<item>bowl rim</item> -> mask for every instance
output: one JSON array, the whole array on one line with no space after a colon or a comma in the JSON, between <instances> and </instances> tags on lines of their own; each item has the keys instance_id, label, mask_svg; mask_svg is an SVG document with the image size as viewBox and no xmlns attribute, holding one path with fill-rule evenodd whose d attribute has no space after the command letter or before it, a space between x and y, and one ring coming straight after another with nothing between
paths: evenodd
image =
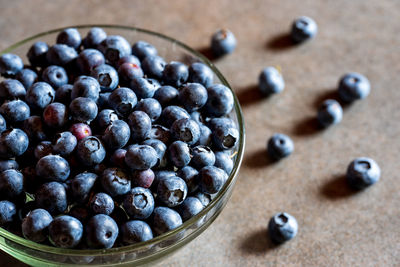
<instances>
[{"instance_id":1,"label":"bowl rim","mask_svg":"<svg viewBox=\"0 0 400 267\"><path fill-rule=\"evenodd\" d=\"M223 187L206 207L198 214L183 223L178 227L168 232L154 238L150 240L130 245L120 247L105 249L74 249L60 248L34 242L14 234L0 227L0 236L4 238L29 248L43 252L73 256L100 256L124 253L129 252L153 245L174 235L192 226L205 215L218 203L228 190L234 183L240 167L243 158L245 143L245 132L243 116L238 98L225 78L210 60L199 52L185 44L173 38L163 34L149 30L130 26L113 24L81 24L53 29L39 33L24 39L0 51L0 55L11 52L15 49L29 42L44 36L56 33L68 28L85 29L89 29L93 27L98 27L106 29L112 29L134 31L157 37L168 41L179 46L190 53L201 59L216 75L223 85L227 86L232 92L234 99L234 108L238 123L239 137L238 148L236 152L236 159L232 171Z\"/></svg>"}]
</instances>

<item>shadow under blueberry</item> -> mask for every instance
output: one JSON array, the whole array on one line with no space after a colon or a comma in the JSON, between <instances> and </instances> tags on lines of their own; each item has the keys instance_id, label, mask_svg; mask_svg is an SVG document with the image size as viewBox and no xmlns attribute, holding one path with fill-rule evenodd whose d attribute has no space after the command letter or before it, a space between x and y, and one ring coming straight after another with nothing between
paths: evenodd
<instances>
[{"instance_id":1,"label":"shadow under blueberry","mask_svg":"<svg viewBox=\"0 0 400 267\"><path fill-rule=\"evenodd\" d=\"M276 36L275 36L267 41L267 48L271 49L272 50L283 50L287 49L292 48L298 45L297 43L293 42L293 40L291 38L289 33L283 33Z\"/></svg>"},{"instance_id":2,"label":"shadow under blueberry","mask_svg":"<svg viewBox=\"0 0 400 267\"><path fill-rule=\"evenodd\" d=\"M326 90L321 94L316 97L313 103L313 106L317 109L319 108L322 103L326 100L331 99L336 100L341 105L343 109L346 109L350 107L352 105L348 102L343 101L339 96L337 88L330 89Z\"/></svg>"},{"instance_id":3,"label":"shadow under blueberry","mask_svg":"<svg viewBox=\"0 0 400 267\"><path fill-rule=\"evenodd\" d=\"M317 116L313 117L308 117L297 123L295 123L291 131L293 135L301 136L312 135L316 134L324 130L326 128L321 127L316 117Z\"/></svg>"},{"instance_id":4,"label":"shadow under blueberry","mask_svg":"<svg viewBox=\"0 0 400 267\"><path fill-rule=\"evenodd\" d=\"M259 230L254 232L247 236L245 236L240 245L240 249L244 252L248 254L256 254L265 253L271 250L275 249L279 247L279 244L273 243L269 237L267 227L265 229Z\"/></svg>"},{"instance_id":5,"label":"shadow under blueberry","mask_svg":"<svg viewBox=\"0 0 400 267\"><path fill-rule=\"evenodd\" d=\"M244 163L246 167L253 168L260 168L275 164L279 161L272 159L268 156L266 148L263 148L258 150L251 154L246 155L245 158Z\"/></svg>"},{"instance_id":6,"label":"shadow under blueberry","mask_svg":"<svg viewBox=\"0 0 400 267\"><path fill-rule=\"evenodd\" d=\"M215 61L223 57L221 56L218 57L214 55L211 48L209 47L205 47L203 48L198 49L196 50L204 56L211 61Z\"/></svg>"},{"instance_id":7,"label":"shadow under blueberry","mask_svg":"<svg viewBox=\"0 0 400 267\"><path fill-rule=\"evenodd\" d=\"M244 107L254 103L262 101L269 98L269 96L264 96L260 91L257 85L252 85L247 87L246 87L236 91L237 92L236 94L240 103L241 106Z\"/></svg>"},{"instance_id":8,"label":"shadow under blueberry","mask_svg":"<svg viewBox=\"0 0 400 267\"><path fill-rule=\"evenodd\" d=\"M320 190L321 195L328 199L335 200L344 198L349 197L358 193L363 190L358 190L354 189L348 185L346 178L346 175L340 175L336 176L331 179L321 187L321 192Z\"/></svg>"}]
</instances>

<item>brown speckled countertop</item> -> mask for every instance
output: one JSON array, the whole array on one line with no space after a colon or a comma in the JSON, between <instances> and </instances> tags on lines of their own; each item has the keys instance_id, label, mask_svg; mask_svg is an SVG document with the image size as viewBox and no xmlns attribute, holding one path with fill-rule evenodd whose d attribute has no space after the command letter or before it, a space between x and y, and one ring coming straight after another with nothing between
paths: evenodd
<instances>
[{"instance_id":1,"label":"brown speckled countertop","mask_svg":"<svg viewBox=\"0 0 400 267\"><path fill-rule=\"evenodd\" d=\"M44 1L0 0L0 50L30 35L53 28L71 25L102 23L132 25L165 33L195 48L202 49L208 46L210 36L217 28L224 27L231 29L239 41L235 53L216 62L221 71L232 85L241 100L246 123L247 145L242 167L231 200L215 222L200 236L181 250L156 266L400 266L400 260L400 177L399 173L400 131L400 2L396 0L351 0L319 1L315 0L213 1L110 1L98 0ZM368 98L345 109L342 123L323 132L315 128L314 118L317 106L325 97L333 96L339 77L347 71L356 71L365 74L370 80L373 90ZM348 190L343 178L348 163L356 156L368 156L376 159L382 169L381 182L363 192L357 193ZM266 237L267 220L275 213L284 210L298 218L299 234L294 240L280 247L273 247ZM281 66L287 87L282 94L261 100L255 87L260 70L268 65ZM293 19L300 15L307 15L318 21L319 34L312 42L296 47L291 46L285 37ZM265 142L275 132L282 132L291 136L295 143L295 151L292 157L272 165L265 157ZM1 252L0 266L26 266Z\"/></svg>"}]
</instances>

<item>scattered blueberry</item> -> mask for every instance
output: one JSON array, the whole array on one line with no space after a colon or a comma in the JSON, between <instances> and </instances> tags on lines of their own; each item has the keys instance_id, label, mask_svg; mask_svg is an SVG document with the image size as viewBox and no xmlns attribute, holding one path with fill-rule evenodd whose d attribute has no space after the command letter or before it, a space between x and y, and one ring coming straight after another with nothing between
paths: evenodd
<instances>
[{"instance_id":1,"label":"scattered blueberry","mask_svg":"<svg viewBox=\"0 0 400 267\"><path fill-rule=\"evenodd\" d=\"M338 92L341 99L346 102L352 102L356 100L364 99L369 95L370 91L370 83L368 79L364 76L358 73L352 72L348 73L341 77L338 88Z\"/></svg>"},{"instance_id":2,"label":"scattered blueberry","mask_svg":"<svg viewBox=\"0 0 400 267\"><path fill-rule=\"evenodd\" d=\"M276 94L281 92L284 90L285 84L284 80L281 74L276 68L272 67L267 67L262 70L259 76L258 87L262 94L268 96L272 94Z\"/></svg>"},{"instance_id":3,"label":"scattered blueberry","mask_svg":"<svg viewBox=\"0 0 400 267\"><path fill-rule=\"evenodd\" d=\"M218 57L228 54L232 53L235 49L237 44L236 38L232 32L226 29L221 29L219 30L213 34L211 41L211 48L214 55Z\"/></svg>"},{"instance_id":4,"label":"scattered blueberry","mask_svg":"<svg viewBox=\"0 0 400 267\"><path fill-rule=\"evenodd\" d=\"M297 233L298 229L298 224L295 218L289 214L284 212L280 213L278 213L273 216L270 220L268 226L268 232L270 237L274 242L279 243L283 243L295 237Z\"/></svg>"},{"instance_id":5,"label":"scattered blueberry","mask_svg":"<svg viewBox=\"0 0 400 267\"><path fill-rule=\"evenodd\" d=\"M278 133L272 136L268 141L267 146L267 152L269 156L276 160L279 160L290 155L293 152L294 148L294 144L290 137L286 135Z\"/></svg>"},{"instance_id":6,"label":"scattered blueberry","mask_svg":"<svg viewBox=\"0 0 400 267\"><path fill-rule=\"evenodd\" d=\"M294 42L297 43L303 42L312 38L317 34L318 28L316 23L312 18L304 16L301 16L294 21L292 25L291 32L291 37Z\"/></svg>"},{"instance_id":7,"label":"scattered blueberry","mask_svg":"<svg viewBox=\"0 0 400 267\"><path fill-rule=\"evenodd\" d=\"M331 99L329 99L324 101L321 105L318 110L317 118L320 124L324 127L326 127L332 125L337 124L342 120L343 112L341 105L335 100Z\"/></svg>"},{"instance_id":8,"label":"scattered blueberry","mask_svg":"<svg viewBox=\"0 0 400 267\"><path fill-rule=\"evenodd\" d=\"M357 158L350 163L347 170L347 180L350 186L356 189L363 189L377 182L380 178L381 171L379 166L373 159L365 157Z\"/></svg>"}]
</instances>

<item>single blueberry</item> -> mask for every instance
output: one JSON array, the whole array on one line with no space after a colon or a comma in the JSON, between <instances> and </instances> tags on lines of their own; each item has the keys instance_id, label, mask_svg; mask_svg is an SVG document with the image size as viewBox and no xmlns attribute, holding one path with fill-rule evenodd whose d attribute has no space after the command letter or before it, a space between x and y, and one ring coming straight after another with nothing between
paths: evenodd
<instances>
[{"instance_id":1,"label":"single blueberry","mask_svg":"<svg viewBox=\"0 0 400 267\"><path fill-rule=\"evenodd\" d=\"M128 123L131 129L131 136L135 141L139 141L143 140L148 137L152 126L150 117L144 112L142 111L134 111L129 115L128 119Z\"/></svg>"},{"instance_id":2,"label":"single blueberry","mask_svg":"<svg viewBox=\"0 0 400 267\"><path fill-rule=\"evenodd\" d=\"M177 175L174 171L170 170L158 170L154 172L155 175L154 180L151 186L154 192L154 190L156 191L159 181L160 181L168 177L174 176L178 176Z\"/></svg>"},{"instance_id":3,"label":"single blueberry","mask_svg":"<svg viewBox=\"0 0 400 267\"><path fill-rule=\"evenodd\" d=\"M68 119L69 119L67 108L64 104L56 102L53 102L46 107L43 112L43 120L48 127L53 128L57 128L58 129L62 127L68 123Z\"/></svg>"},{"instance_id":4,"label":"single blueberry","mask_svg":"<svg viewBox=\"0 0 400 267\"><path fill-rule=\"evenodd\" d=\"M25 98L26 101L32 109L43 109L48 105L54 101L55 96L55 92L54 90L48 83L44 82L39 82L35 83L27 90Z\"/></svg>"},{"instance_id":5,"label":"single blueberry","mask_svg":"<svg viewBox=\"0 0 400 267\"><path fill-rule=\"evenodd\" d=\"M127 151L124 149L116 149L113 153L110 158L110 163L115 167L125 168L126 167L125 160L125 156Z\"/></svg>"},{"instance_id":6,"label":"single blueberry","mask_svg":"<svg viewBox=\"0 0 400 267\"><path fill-rule=\"evenodd\" d=\"M182 105L183 105L188 112L196 111L205 105L207 101L208 96L207 91L204 87L204 86L198 83L187 83L179 92L179 100Z\"/></svg>"},{"instance_id":7,"label":"single blueberry","mask_svg":"<svg viewBox=\"0 0 400 267\"><path fill-rule=\"evenodd\" d=\"M101 28L97 27L94 27L90 29L86 36L82 41L83 46L86 48L96 48L107 36L106 32Z\"/></svg>"},{"instance_id":8,"label":"single blueberry","mask_svg":"<svg viewBox=\"0 0 400 267\"><path fill-rule=\"evenodd\" d=\"M100 91L100 85L96 79L92 77L88 76L81 76L74 82L73 86L70 99L72 100L79 97L84 97L92 99L93 101L97 101L99 97Z\"/></svg>"},{"instance_id":9,"label":"single blueberry","mask_svg":"<svg viewBox=\"0 0 400 267\"><path fill-rule=\"evenodd\" d=\"M119 59L119 61L117 63L116 67L119 68L122 64L127 63L135 64L136 65L141 66L141 62L140 61L136 56L132 55L129 55L125 56Z\"/></svg>"},{"instance_id":10,"label":"single blueberry","mask_svg":"<svg viewBox=\"0 0 400 267\"><path fill-rule=\"evenodd\" d=\"M103 54L98 50L89 48L90 49L86 49L79 53L79 55L77 59L77 65L81 72L85 74L90 74L91 71L96 67L100 65L105 64L105 59Z\"/></svg>"},{"instance_id":11,"label":"single blueberry","mask_svg":"<svg viewBox=\"0 0 400 267\"><path fill-rule=\"evenodd\" d=\"M42 73L42 79L45 83L46 82L52 86L53 88L57 88L68 83L68 77L67 73L63 67L54 65L51 65L46 68Z\"/></svg>"},{"instance_id":12,"label":"single blueberry","mask_svg":"<svg viewBox=\"0 0 400 267\"><path fill-rule=\"evenodd\" d=\"M77 155L83 165L88 166L94 166L102 162L106 156L106 152L101 142L97 137L91 136L87 136L79 141L76 149L77 153ZM78 136L77 139L79 140Z\"/></svg>"},{"instance_id":13,"label":"single blueberry","mask_svg":"<svg viewBox=\"0 0 400 267\"><path fill-rule=\"evenodd\" d=\"M236 127L237 126L232 126L228 123L224 124L219 124L215 127L212 130L212 139L215 146L220 149L224 150L231 149L235 147L239 139L239 133Z\"/></svg>"},{"instance_id":14,"label":"single blueberry","mask_svg":"<svg viewBox=\"0 0 400 267\"><path fill-rule=\"evenodd\" d=\"M71 132L67 131L66 132L62 132L55 135L55 138L52 146L54 154L58 154L64 157L70 155L75 149L77 145L77 139Z\"/></svg>"},{"instance_id":15,"label":"single blueberry","mask_svg":"<svg viewBox=\"0 0 400 267\"><path fill-rule=\"evenodd\" d=\"M117 87L119 83L119 79L117 71L111 66L106 64L102 64L94 68L91 72L91 76L95 78L98 82L100 85L102 93L103 92L112 91Z\"/></svg>"},{"instance_id":16,"label":"single blueberry","mask_svg":"<svg viewBox=\"0 0 400 267\"><path fill-rule=\"evenodd\" d=\"M86 203L88 199L98 177L96 174L88 172L84 172L77 175L71 180L70 187L70 191L73 198L77 203L81 203L82 204Z\"/></svg>"},{"instance_id":17,"label":"single blueberry","mask_svg":"<svg viewBox=\"0 0 400 267\"><path fill-rule=\"evenodd\" d=\"M225 152L221 152L221 151L215 153L215 162L214 166L224 170L229 176L233 168L233 162L231 156Z\"/></svg>"},{"instance_id":18,"label":"single blueberry","mask_svg":"<svg viewBox=\"0 0 400 267\"><path fill-rule=\"evenodd\" d=\"M132 178L131 180L133 185L137 187L149 188L152 184L154 180L155 176L154 172L150 169L146 169L148 170L137 170L132 173Z\"/></svg>"},{"instance_id":19,"label":"single blueberry","mask_svg":"<svg viewBox=\"0 0 400 267\"><path fill-rule=\"evenodd\" d=\"M81 240L83 236L83 226L81 222L77 219L71 216L67 215L63 215L58 217L57 217L50 223L49 228L49 239L52 244L57 247L64 248L72 248L78 245Z\"/></svg>"},{"instance_id":20,"label":"single blueberry","mask_svg":"<svg viewBox=\"0 0 400 267\"><path fill-rule=\"evenodd\" d=\"M276 68L272 67L267 67L262 70L259 76L258 81L258 85L259 89L263 95L268 96L272 94L274 94L279 93L283 91L285 86L284 80L281 74Z\"/></svg>"},{"instance_id":21,"label":"single blueberry","mask_svg":"<svg viewBox=\"0 0 400 267\"><path fill-rule=\"evenodd\" d=\"M9 53L5 53L7 54L2 54L0 57L0 74L6 76L13 76L17 74L18 72L22 70L24 65L22 59L17 55Z\"/></svg>"},{"instance_id":22,"label":"single blueberry","mask_svg":"<svg viewBox=\"0 0 400 267\"><path fill-rule=\"evenodd\" d=\"M213 84L213 81L214 75L211 69L206 65L200 62L195 62L190 65L189 70L189 82L202 84L205 88L207 88Z\"/></svg>"},{"instance_id":23,"label":"single blueberry","mask_svg":"<svg viewBox=\"0 0 400 267\"><path fill-rule=\"evenodd\" d=\"M132 145L128 147L127 152L125 156L125 162L130 169L135 170L145 170L154 167L157 163L158 159L158 155L155 149L152 147L148 145Z\"/></svg>"},{"instance_id":24,"label":"single blueberry","mask_svg":"<svg viewBox=\"0 0 400 267\"><path fill-rule=\"evenodd\" d=\"M37 160L38 160L48 155L52 154L53 150L53 149L52 145L50 141L40 141L36 146L34 150L34 155Z\"/></svg>"},{"instance_id":25,"label":"single blueberry","mask_svg":"<svg viewBox=\"0 0 400 267\"><path fill-rule=\"evenodd\" d=\"M71 101L69 108L70 113L73 119L79 122L83 122L87 123L90 122L96 118L98 112L98 108L96 102L89 98L83 97L78 97Z\"/></svg>"},{"instance_id":26,"label":"single blueberry","mask_svg":"<svg viewBox=\"0 0 400 267\"><path fill-rule=\"evenodd\" d=\"M343 111L341 106L336 100L330 99L324 101L318 109L317 118L320 124L324 127L325 127L339 123L342 119L343 113Z\"/></svg>"},{"instance_id":27,"label":"single blueberry","mask_svg":"<svg viewBox=\"0 0 400 267\"><path fill-rule=\"evenodd\" d=\"M293 152L294 148L294 144L290 137L286 135L278 133L272 136L268 141L267 146L267 152L269 156L276 160L279 160L290 155Z\"/></svg>"},{"instance_id":28,"label":"single blueberry","mask_svg":"<svg viewBox=\"0 0 400 267\"><path fill-rule=\"evenodd\" d=\"M160 116L162 111L162 108L160 104L156 99L152 98L147 98L140 100L137 104L134 110L142 111L146 113L150 118L152 122L156 121Z\"/></svg>"},{"instance_id":29,"label":"single blueberry","mask_svg":"<svg viewBox=\"0 0 400 267\"><path fill-rule=\"evenodd\" d=\"M176 103L178 99L179 91L174 87L167 85L163 85L165 86L162 86L158 89L155 92L153 97L157 100L158 100L160 104L164 107L168 107L168 106L176 104Z\"/></svg>"},{"instance_id":30,"label":"single blueberry","mask_svg":"<svg viewBox=\"0 0 400 267\"><path fill-rule=\"evenodd\" d=\"M369 95L370 91L370 83L368 79L364 76L358 73L352 72L348 73L341 77L338 88L338 92L341 99L346 102L352 102L356 100L364 99Z\"/></svg>"},{"instance_id":31,"label":"single blueberry","mask_svg":"<svg viewBox=\"0 0 400 267\"><path fill-rule=\"evenodd\" d=\"M199 181L199 175L198 177L199 171L194 168L190 166L185 166L177 172L177 176L181 178L185 181L186 184L188 189L188 193L192 193L196 191L198 187Z\"/></svg>"},{"instance_id":32,"label":"single blueberry","mask_svg":"<svg viewBox=\"0 0 400 267\"><path fill-rule=\"evenodd\" d=\"M140 78L143 77L144 74L142 69L141 69L140 65L129 63L123 63L118 69L118 73L120 80L120 84L128 86L130 83L130 81L136 78Z\"/></svg>"},{"instance_id":33,"label":"single blueberry","mask_svg":"<svg viewBox=\"0 0 400 267\"><path fill-rule=\"evenodd\" d=\"M204 207L205 207L210 203L212 199L210 194L204 193L200 191L198 191L192 196L195 197L200 200L200 201Z\"/></svg>"},{"instance_id":34,"label":"single blueberry","mask_svg":"<svg viewBox=\"0 0 400 267\"><path fill-rule=\"evenodd\" d=\"M218 57L228 54L232 53L235 49L237 44L236 38L232 32L226 29L220 29L212 35L211 42L211 48L214 55Z\"/></svg>"},{"instance_id":35,"label":"single blueberry","mask_svg":"<svg viewBox=\"0 0 400 267\"><path fill-rule=\"evenodd\" d=\"M44 42L38 41L40 42L35 42L30 48L28 51L27 56L31 65L34 66L45 66L47 63L46 55L49 48L47 44Z\"/></svg>"},{"instance_id":36,"label":"single blueberry","mask_svg":"<svg viewBox=\"0 0 400 267\"><path fill-rule=\"evenodd\" d=\"M232 92L229 88L221 84L216 84L207 88L208 98L206 103L205 108L208 114L214 116L218 117L226 115L230 113L232 109L234 104L234 100Z\"/></svg>"},{"instance_id":37,"label":"single blueberry","mask_svg":"<svg viewBox=\"0 0 400 267\"><path fill-rule=\"evenodd\" d=\"M102 109L98 114L96 118L96 123L98 127L102 130L103 130L109 126L112 122L117 120L119 119L118 116L114 110L110 109Z\"/></svg>"},{"instance_id":38,"label":"single blueberry","mask_svg":"<svg viewBox=\"0 0 400 267\"><path fill-rule=\"evenodd\" d=\"M114 244L114 243L118 236L119 232L118 226L114 220L110 216L103 214L97 214L90 219L86 225L85 231L86 235L86 242L89 248L98 249L104 249L111 248Z\"/></svg>"},{"instance_id":39,"label":"single blueberry","mask_svg":"<svg viewBox=\"0 0 400 267\"><path fill-rule=\"evenodd\" d=\"M203 168L202 168L199 173L199 186L201 191L205 193L212 194L219 192L225 183L228 178L228 176L225 172L225 171L221 169L214 166L207 166Z\"/></svg>"},{"instance_id":40,"label":"single blueberry","mask_svg":"<svg viewBox=\"0 0 400 267\"><path fill-rule=\"evenodd\" d=\"M46 56L47 61L51 64L53 65L66 66L66 65L71 63L72 62L78 57L78 53L77 52L74 48L64 44L55 44L48 49Z\"/></svg>"},{"instance_id":41,"label":"single blueberry","mask_svg":"<svg viewBox=\"0 0 400 267\"><path fill-rule=\"evenodd\" d=\"M191 145L195 144L198 140L200 136L200 129L198 124L193 120L184 118L185 119L180 119L175 121L172 125L170 130L174 138L177 140L183 141L189 145Z\"/></svg>"},{"instance_id":42,"label":"single blueberry","mask_svg":"<svg viewBox=\"0 0 400 267\"><path fill-rule=\"evenodd\" d=\"M142 68L144 72L148 77L152 77L157 79L161 79L163 74L163 71L165 67L166 63L164 59L162 57L158 56L147 56L142 62Z\"/></svg>"},{"instance_id":43,"label":"single blueberry","mask_svg":"<svg viewBox=\"0 0 400 267\"><path fill-rule=\"evenodd\" d=\"M3 103L0 107L0 114L5 118L8 123L12 124L20 122L26 120L30 115L30 109L29 107L24 101L20 100L10 100L12 101L7 101Z\"/></svg>"},{"instance_id":44,"label":"single blueberry","mask_svg":"<svg viewBox=\"0 0 400 267\"><path fill-rule=\"evenodd\" d=\"M69 84L65 84L57 89L55 95L55 101L58 102L65 104L69 103L71 100L71 96L73 88L73 85Z\"/></svg>"},{"instance_id":45,"label":"single blueberry","mask_svg":"<svg viewBox=\"0 0 400 267\"><path fill-rule=\"evenodd\" d=\"M147 139L141 144L146 145L148 145L154 148L156 151L158 155L158 160L156 165L154 166L157 167L165 167L167 164L167 160L166 153L167 147L163 141L156 139Z\"/></svg>"},{"instance_id":46,"label":"single blueberry","mask_svg":"<svg viewBox=\"0 0 400 267\"><path fill-rule=\"evenodd\" d=\"M318 28L316 23L312 18L304 16L301 16L294 21L292 25L291 32L291 37L294 42L297 43L303 42L312 38L317 34Z\"/></svg>"},{"instance_id":47,"label":"single blueberry","mask_svg":"<svg viewBox=\"0 0 400 267\"><path fill-rule=\"evenodd\" d=\"M268 226L268 231L269 235L272 240L273 241L277 243L283 243L295 237L297 233L298 229L298 224L295 218L289 214L284 212L282 212L274 215L270 220Z\"/></svg>"},{"instance_id":48,"label":"single blueberry","mask_svg":"<svg viewBox=\"0 0 400 267\"><path fill-rule=\"evenodd\" d=\"M105 169L101 176L101 184L104 190L113 197L116 196L123 195L127 193L128 193L131 188L131 183L130 178L126 172L122 169L116 168L109 168Z\"/></svg>"},{"instance_id":49,"label":"single blueberry","mask_svg":"<svg viewBox=\"0 0 400 267\"><path fill-rule=\"evenodd\" d=\"M189 119L190 117L189 113L184 109L178 106L168 106L164 108L161 114L161 119L163 123L166 127L171 127L174 122L181 119Z\"/></svg>"},{"instance_id":50,"label":"single blueberry","mask_svg":"<svg viewBox=\"0 0 400 267\"><path fill-rule=\"evenodd\" d=\"M212 139L212 133L210 129L210 128L203 124L198 122L200 129L200 136L198 140L195 144L198 145L210 146Z\"/></svg>"},{"instance_id":51,"label":"single blueberry","mask_svg":"<svg viewBox=\"0 0 400 267\"><path fill-rule=\"evenodd\" d=\"M0 203L0 226L4 226L11 223L16 219L17 213L17 209L15 204L7 200L1 200Z\"/></svg>"},{"instance_id":52,"label":"single blueberry","mask_svg":"<svg viewBox=\"0 0 400 267\"><path fill-rule=\"evenodd\" d=\"M117 114L122 117L127 117L132 112L135 107L137 103L137 99L136 94L130 89L125 87L121 87L116 89L112 92L108 98L108 103L112 109L114 109Z\"/></svg>"},{"instance_id":53,"label":"single blueberry","mask_svg":"<svg viewBox=\"0 0 400 267\"><path fill-rule=\"evenodd\" d=\"M122 204L123 208L132 219L147 219L153 213L154 207L154 200L151 190L141 187L135 187L127 194L125 196L124 200Z\"/></svg>"},{"instance_id":54,"label":"single blueberry","mask_svg":"<svg viewBox=\"0 0 400 267\"><path fill-rule=\"evenodd\" d=\"M81 43L81 38L80 34L76 28L69 28L65 29L58 34L56 39L56 43L60 44L64 44L74 48L77 49L80 47Z\"/></svg>"},{"instance_id":55,"label":"single blueberry","mask_svg":"<svg viewBox=\"0 0 400 267\"><path fill-rule=\"evenodd\" d=\"M19 81L15 79L6 79L0 83L0 98L12 100L10 99L22 99L26 96L26 91L23 84Z\"/></svg>"},{"instance_id":56,"label":"single blueberry","mask_svg":"<svg viewBox=\"0 0 400 267\"><path fill-rule=\"evenodd\" d=\"M23 236L27 239L36 242L44 242L47 238L48 231L48 227L53 219L51 215L44 209L37 209L30 211L27 215L23 220L21 225Z\"/></svg>"},{"instance_id":57,"label":"single blueberry","mask_svg":"<svg viewBox=\"0 0 400 267\"><path fill-rule=\"evenodd\" d=\"M109 215L113 212L114 208L114 201L112 197L105 193L99 192L101 193L96 193L91 199L89 203L90 208L93 213L96 214L104 214Z\"/></svg>"},{"instance_id":58,"label":"single blueberry","mask_svg":"<svg viewBox=\"0 0 400 267\"><path fill-rule=\"evenodd\" d=\"M180 214L183 221L187 221L188 220L192 217L199 213L203 210L204 206L203 205L199 199L195 197L187 197L183 203L178 206L177 205L177 210L179 214Z\"/></svg>"},{"instance_id":59,"label":"single blueberry","mask_svg":"<svg viewBox=\"0 0 400 267\"><path fill-rule=\"evenodd\" d=\"M182 224L182 219L178 212L174 210L167 207L157 206L154 210L153 218L152 223L152 228L154 232L156 235L160 235L164 233L174 229L178 227Z\"/></svg>"},{"instance_id":60,"label":"single blueberry","mask_svg":"<svg viewBox=\"0 0 400 267\"><path fill-rule=\"evenodd\" d=\"M192 156L191 163L195 168L200 169L206 166L213 166L215 162L215 156L213 151L208 146L204 146L200 145L195 147L192 150Z\"/></svg>"},{"instance_id":61,"label":"single blueberry","mask_svg":"<svg viewBox=\"0 0 400 267\"><path fill-rule=\"evenodd\" d=\"M157 199L162 203L168 207L175 207L181 204L185 199L187 195L188 191L187 186L185 182L182 178L176 176L172 176L166 178L159 181L157 187Z\"/></svg>"},{"instance_id":62,"label":"single blueberry","mask_svg":"<svg viewBox=\"0 0 400 267\"><path fill-rule=\"evenodd\" d=\"M105 38L97 47L104 55L108 62L110 62L113 66L117 63L119 59L123 57L131 54L131 48L129 43L124 37L117 35L110 35Z\"/></svg>"},{"instance_id":63,"label":"single blueberry","mask_svg":"<svg viewBox=\"0 0 400 267\"><path fill-rule=\"evenodd\" d=\"M48 182L50 183L45 183L41 185L38 189L35 194L35 200L38 208L42 208L46 210L51 214L59 214L64 212L67 208L67 196L65 187L61 183L55 182Z\"/></svg>"},{"instance_id":64,"label":"single blueberry","mask_svg":"<svg viewBox=\"0 0 400 267\"><path fill-rule=\"evenodd\" d=\"M174 141L168 148L168 152L169 158L172 164L175 166L179 168L188 165L191 159L191 154L189 145L187 143L180 141Z\"/></svg>"},{"instance_id":65,"label":"single blueberry","mask_svg":"<svg viewBox=\"0 0 400 267\"><path fill-rule=\"evenodd\" d=\"M76 123L72 125L69 130L76 138L79 141L86 137L91 136L92 132L90 126L84 123Z\"/></svg>"},{"instance_id":66,"label":"single blueberry","mask_svg":"<svg viewBox=\"0 0 400 267\"><path fill-rule=\"evenodd\" d=\"M10 199L10 200L19 198L23 192L24 184L24 178L21 172L18 171L13 169L9 169L4 171L0 173L0 193L3 199Z\"/></svg>"},{"instance_id":67,"label":"single blueberry","mask_svg":"<svg viewBox=\"0 0 400 267\"><path fill-rule=\"evenodd\" d=\"M12 128L2 132L0 135L0 158L10 158L22 155L27 149L29 144L29 140L28 137L25 132L19 129L16 128L12 129Z\"/></svg>"},{"instance_id":68,"label":"single blueberry","mask_svg":"<svg viewBox=\"0 0 400 267\"><path fill-rule=\"evenodd\" d=\"M189 75L188 67L184 64L180 62L174 61L169 62L171 63L166 64L164 69L162 78L165 83L172 86L179 87L184 84L187 80Z\"/></svg>"},{"instance_id":69,"label":"single blueberry","mask_svg":"<svg viewBox=\"0 0 400 267\"><path fill-rule=\"evenodd\" d=\"M380 178L381 171L379 166L373 159L365 157L357 158L350 163L348 167L346 176L348 182L350 186L356 189L362 189L367 187L376 183Z\"/></svg>"},{"instance_id":70,"label":"single blueberry","mask_svg":"<svg viewBox=\"0 0 400 267\"><path fill-rule=\"evenodd\" d=\"M138 220L131 220L124 223L120 226L122 241L125 245L129 245L149 240L153 238L153 234L151 229L150 227L146 222Z\"/></svg>"},{"instance_id":71,"label":"single blueberry","mask_svg":"<svg viewBox=\"0 0 400 267\"><path fill-rule=\"evenodd\" d=\"M24 69L17 73L16 78L16 79L22 83L26 90L27 89L34 83L37 82L38 78L38 77L37 73L33 70L25 68L26 69Z\"/></svg>"},{"instance_id":72,"label":"single blueberry","mask_svg":"<svg viewBox=\"0 0 400 267\"><path fill-rule=\"evenodd\" d=\"M70 168L69 164L65 159L60 156L56 155L47 155L49 156L42 157L37 163L36 167L36 171L37 175L47 180L59 182L62 182L66 180L69 176L70 172Z\"/></svg>"},{"instance_id":73,"label":"single blueberry","mask_svg":"<svg viewBox=\"0 0 400 267\"><path fill-rule=\"evenodd\" d=\"M155 80L138 77L139 78L135 78L130 81L129 86L135 93L139 99L142 98L148 98L153 97L156 90L160 87L158 83L155 82Z\"/></svg>"},{"instance_id":74,"label":"single blueberry","mask_svg":"<svg viewBox=\"0 0 400 267\"><path fill-rule=\"evenodd\" d=\"M124 147L128 142L130 138L131 134L130 128L129 126L125 121L121 120L114 120L105 130L103 136L103 140L109 149L116 149Z\"/></svg>"},{"instance_id":75,"label":"single blueberry","mask_svg":"<svg viewBox=\"0 0 400 267\"><path fill-rule=\"evenodd\" d=\"M132 54L139 58L141 60L145 59L147 57L151 56L155 56L157 55L157 51L155 47L152 45L144 41L137 41L132 47Z\"/></svg>"}]
</instances>

